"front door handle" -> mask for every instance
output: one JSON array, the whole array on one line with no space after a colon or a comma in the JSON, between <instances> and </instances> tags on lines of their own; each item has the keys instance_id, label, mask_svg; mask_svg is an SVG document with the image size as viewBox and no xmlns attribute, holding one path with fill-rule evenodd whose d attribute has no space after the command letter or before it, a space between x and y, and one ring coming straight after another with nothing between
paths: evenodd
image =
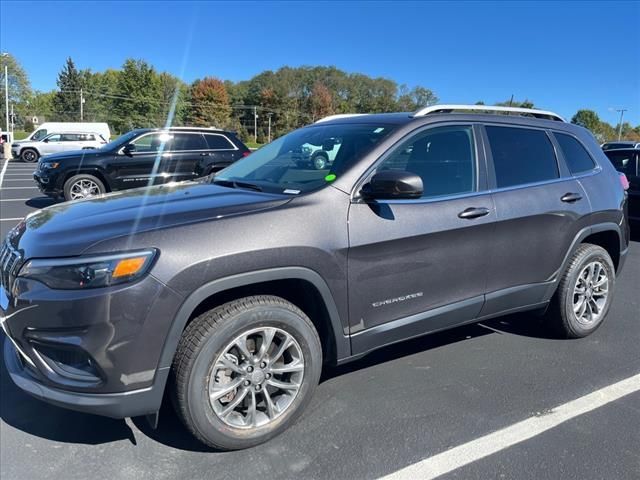
<instances>
[{"instance_id":1,"label":"front door handle","mask_svg":"<svg viewBox=\"0 0 640 480\"><path fill-rule=\"evenodd\" d=\"M462 219L472 219L484 216L490 213L490 209L483 207L476 208L474 207L470 207L459 213L458 217Z\"/></svg>"},{"instance_id":2,"label":"front door handle","mask_svg":"<svg viewBox=\"0 0 640 480\"><path fill-rule=\"evenodd\" d=\"M572 203L578 201L582 199L582 196L578 193L567 193L561 197L561 201L569 203Z\"/></svg>"}]
</instances>

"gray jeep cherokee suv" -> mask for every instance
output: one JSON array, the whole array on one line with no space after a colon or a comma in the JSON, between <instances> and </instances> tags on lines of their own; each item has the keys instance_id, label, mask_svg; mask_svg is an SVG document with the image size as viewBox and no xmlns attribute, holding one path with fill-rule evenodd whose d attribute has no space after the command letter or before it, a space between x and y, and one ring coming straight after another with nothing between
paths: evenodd
<instances>
[{"instance_id":1,"label":"gray jeep cherokee suv","mask_svg":"<svg viewBox=\"0 0 640 480\"><path fill-rule=\"evenodd\" d=\"M513 312L532 310L544 311L550 326L565 337L585 337L604 321L629 244L624 183L588 130L566 123L552 112L472 106L440 106L407 113L331 117L282 137L208 179L126 191L50 207L28 216L8 236L1 250L1 325L10 341L5 341L5 362L14 383L31 394L55 405L112 417L148 416L154 422L165 394L172 396L178 414L192 433L204 443L222 449L238 449L261 443L288 428L310 402L324 363L341 364L380 347L409 338ZM335 137L341 141L333 163L324 170L297 165L294 154L305 144L328 148Z\"/></svg>"}]
</instances>

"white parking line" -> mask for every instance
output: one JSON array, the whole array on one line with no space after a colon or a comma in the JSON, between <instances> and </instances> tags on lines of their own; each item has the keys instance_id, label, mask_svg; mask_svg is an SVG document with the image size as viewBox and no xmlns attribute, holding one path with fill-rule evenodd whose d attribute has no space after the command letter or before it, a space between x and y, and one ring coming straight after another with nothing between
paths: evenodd
<instances>
[{"instance_id":1,"label":"white parking line","mask_svg":"<svg viewBox=\"0 0 640 480\"><path fill-rule=\"evenodd\" d=\"M495 453L534 437L571 419L589 412L630 394L640 391L640 373L616 383L559 406L547 413L532 417L510 426L448 450L397 471L382 478L384 480L418 479L423 480L431 480Z\"/></svg>"},{"instance_id":2,"label":"white parking line","mask_svg":"<svg viewBox=\"0 0 640 480\"><path fill-rule=\"evenodd\" d=\"M34 186L25 186L23 187L1 187L2 190L21 189L38 189L38 187Z\"/></svg>"},{"instance_id":3,"label":"white parking line","mask_svg":"<svg viewBox=\"0 0 640 480\"><path fill-rule=\"evenodd\" d=\"M24 201L31 200L28 198L21 198L19 199L0 199L0 202L20 201Z\"/></svg>"},{"instance_id":4,"label":"white parking line","mask_svg":"<svg viewBox=\"0 0 640 480\"><path fill-rule=\"evenodd\" d=\"M8 165L8 161L5 161L3 167L2 165L2 169L0 171L0 188L2 185L2 183L4 179L5 173L7 169Z\"/></svg>"},{"instance_id":5,"label":"white parking line","mask_svg":"<svg viewBox=\"0 0 640 480\"><path fill-rule=\"evenodd\" d=\"M14 218L0 218L0 222L5 221L18 221L23 219L23 217L16 217Z\"/></svg>"}]
</instances>

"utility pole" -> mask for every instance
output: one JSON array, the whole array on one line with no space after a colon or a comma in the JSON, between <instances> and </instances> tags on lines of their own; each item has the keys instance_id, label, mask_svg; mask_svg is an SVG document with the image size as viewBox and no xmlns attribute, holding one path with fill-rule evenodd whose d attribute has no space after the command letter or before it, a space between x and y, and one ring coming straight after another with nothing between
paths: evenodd
<instances>
[{"instance_id":1,"label":"utility pole","mask_svg":"<svg viewBox=\"0 0 640 480\"><path fill-rule=\"evenodd\" d=\"M257 143L257 117L258 119L257 111L257 107L255 106L253 107L254 123L254 143Z\"/></svg>"},{"instance_id":2,"label":"utility pole","mask_svg":"<svg viewBox=\"0 0 640 480\"><path fill-rule=\"evenodd\" d=\"M622 129L622 125L624 112L628 110L629 109L618 109L615 111L620 112L620 117L618 133L618 141L622 140L621 139Z\"/></svg>"},{"instance_id":3,"label":"utility pole","mask_svg":"<svg viewBox=\"0 0 640 480\"><path fill-rule=\"evenodd\" d=\"M268 115L268 143L272 142L271 141L271 119L273 114L274 113L270 112L266 115Z\"/></svg>"},{"instance_id":4,"label":"utility pole","mask_svg":"<svg viewBox=\"0 0 640 480\"><path fill-rule=\"evenodd\" d=\"M5 83L5 107L6 127L7 131L9 131L9 106L8 85L8 68L6 64L5 65L4 69Z\"/></svg>"},{"instance_id":5,"label":"utility pole","mask_svg":"<svg viewBox=\"0 0 640 480\"><path fill-rule=\"evenodd\" d=\"M11 128L10 130L13 138L14 127L15 121L14 110L14 106L12 103L11 108L10 120Z\"/></svg>"},{"instance_id":6,"label":"utility pole","mask_svg":"<svg viewBox=\"0 0 640 480\"><path fill-rule=\"evenodd\" d=\"M83 119L83 106L85 101L84 100L83 94L83 90L81 87L80 94L80 120L82 123Z\"/></svg>"}]
</instances>

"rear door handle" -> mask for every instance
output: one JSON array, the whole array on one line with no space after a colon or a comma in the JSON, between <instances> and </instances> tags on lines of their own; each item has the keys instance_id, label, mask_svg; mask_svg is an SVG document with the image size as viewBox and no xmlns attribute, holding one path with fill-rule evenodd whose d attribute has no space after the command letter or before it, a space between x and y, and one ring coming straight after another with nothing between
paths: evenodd
<instances>
[{"instance_id":1,"label":"rear door handle","mask_svg":"<svg viewBox=\"0 0 640 480\"><path fill-rule=\"evenodd\" d=\"M567 193L561 197L561 201L569 203L572 203L578 201L582 199L581 195L577 193Z\"/></svg>"},{"instance_id":2,"label":"rear door handle","mask_svg":"<svg viewBox=\"0 0 640 480\"><path fill-rule=\"evenodd\" d=\"M490 213L490 209L483 207L475 208L477 207L470 207L459 213L457 217L464 219L472 219L484 216Z\"/></svg>"}]
</instances>

